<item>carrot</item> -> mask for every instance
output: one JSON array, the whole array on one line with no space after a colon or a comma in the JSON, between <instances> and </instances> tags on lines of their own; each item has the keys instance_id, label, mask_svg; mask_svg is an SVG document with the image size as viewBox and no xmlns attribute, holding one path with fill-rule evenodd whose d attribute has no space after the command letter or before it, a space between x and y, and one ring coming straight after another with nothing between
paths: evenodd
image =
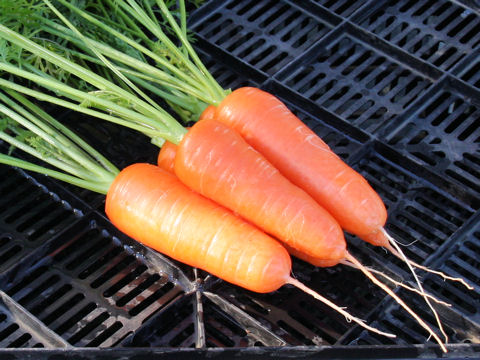
<instances>
[{"instance_id":1,"label":"carrot","mask_svg":"<svg viewBox=\"0 0 480 360\"><path fill-rule=\"evenodd\" d=\"M239 132L249 144L263 155L291 181L307 192L335 218L343 229L374 245L386 247L391 253L405 261L428 305L434 314L442 334L448 339L436 311L431 304L413 267L420 267L424 270L431 271L415 263L408 259L394 240L384 229L387 218L387 210L380 197L362 176L345 163L310 129L299 119L278 99L272 95L257 88L245 87L236 90L226 96L216 109L215 119L230 126ZM324 259L300 250L296 255L315 265L325 265ZM436 272L446 278L461 282L470 288L463 279L448 277L442 273Z\"/></svg>"},{"instance_id":2,"label":"carrot","mask_svg":"<svg viewBox=\"0 0 480 360\"><path fill-rule=\"evenodd\" d=\"M232 127L240 133L250 145L256 149L291 181L307 192L337 220L343 229L374 245L386 247L391 253L405 261L413 274L413 266L439 275L446 279L460 282L468 288L473 289L463 279L450 277L441 272L432 270L407 259L392 237L384 229L387 218L387 211L381 198L368 183L364 177L350 167L330 149L328 145L291 112L279 99L269 93L253 87L244 87L236 90L226 96L216 109L215 119Z\"/></svg>"},{"instance_id":3,"label":"carrot","mask_svg":"<svg viewBox=\"0 0 480 360\"><path fill-rule=\"evenodd\" d=\"M173 175L153 165L147 164L134 164L122 170L112 183L106 197L105 211L111 222L124 233L151 248L189 265L203 269L227 281L253 291L264 293L273 291L284 285L289 276L291 265L291 261L287 252L279 243L215 203L193 192L184 185Z\"/></svg>"},{"instance_id":4,"label":"carrot","mask_svg":"<svg viewBox=\"0 0 480 360\"><path fill-rule=\"evenodd\" d=\"M0 163L14 166L46 175L106 195L105 212L113 224L122 231L143 244L192 266L198 267L234 284L255 292L271 292L286 284L291 284L310 294L350 319L369 330L391 337L395 336L378 330L367 325L330 301L290 276L291 268L291 259L284 247L271 237L226 209L186 187L175 175L150 164L134 164L121 171L74 133L18 93L10 91L0 92L0 119L2 123L0 130L0 139L50 165L55 169L32 163L8 154L0 153Z\"/></svg>"},{"instance_id":5,"label":"carrot","mask_svg":"<svg viewBox=\"0 0 480 360\"><path fill-rule=\"evenodd\" d=\"M158 154L157 161L157 165L164 170L174 174L174 163L177 150L177 146L169 141L165 141L160 150Z\"/></svg>"},{"instance_id":6,"label":"carrot","mask_svg":"<svg viewBox=\"0 0 480 360\"><path fill-rule=\"evenodd\" d=\"M176 150L177 146L169 141L165 141L160 150L157 159L157 165L161 168L173 174L174 172L174 161L176 153Z\"/></svg>"},{"instance_id":7,"label":"carrot","mask_svg":"<svg viewBox=\"0 0 480 360\"><path fill-rule=\"evenodd\" d=\"M227 96L217 107L215 119L232 127L240 133L248 143L256 149L288 178L308 193L320 204L327 209L345 230L377 245L385 246L388 242L373 236L384 226L387 218L387 212L381 199L362 176L348 166L314 133L279 100L268 93L253 87L238 88Z\"/></svg>"},{"instance_id":8,"label":"carrot","mask_svg":"<svg viewBox=\"0 0 480 360\"><path fill-rule=\"evenodd\" d=\"M192 189L230 209L283 242L296 249L326 260L339 261L345 258L346 245L341 228L331 215L320 206L307 194L289 181L259 153L245 142L239 134L229 127L214 120L203 120L194 125L178 145L174 168L179 179Z\"/></svg>"},{"instance_id":9,"label":"carrot","mask_svg":"<svg viewBox=\"0 0 480 360\"><path fill-rule=\"evenodd\" d=\"M205 108L205 109L201 114L199 117L198 121L204 120L208 119L211 120L215 118L216 107L214 105L210 105Z\"/></svg>"}]
</instances>

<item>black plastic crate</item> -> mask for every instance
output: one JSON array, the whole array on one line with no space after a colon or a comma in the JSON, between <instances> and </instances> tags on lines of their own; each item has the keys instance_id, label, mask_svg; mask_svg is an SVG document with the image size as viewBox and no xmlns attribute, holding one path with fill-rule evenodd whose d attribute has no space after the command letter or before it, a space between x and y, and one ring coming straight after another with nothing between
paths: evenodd
<instances>
[{"instance_id":1,"label":"black plastic crate","mask_svg":"<svg viewBox=\"0 0 480 360\"><path fill-rule=\"evenodd\" d=\"M478 201L480 193L480 155L479 150L480 128L480 105L476 91L465 87L455 79L448 77L415 105L415 110L404 119L401 125L385 134L386 141L407 156L433 172L447 178L448 182L467 192L472 199L473 206L478 209L479 205Z\"/></svg>"},{"instance_id":2,"label":"black plastic crate","mask_svg":"<svg viewBox=\"0 0 480 360\"><path fill-rule=\"evenodd\" d=\"M189 283L177 276L174 283L169 277L180 271L169 262L160 256L148 256L150 251L123 237L120 241L117 235L121 236L112 226L99 216L87 216L29 257L25 258L0 277L0 285L6 294L59 337L63 338L66 344L79 347L104 347L113 346L135 331L144 321L163 308L188 289Z\"/></svg>"},{"instance_id":3,"label":"black plastic crate","mask_svg":"<svg viewBox=\"0 0 480 360\"><path fill-rule=\"evenodd\" d=\"M310 14L303 9L288 1L243 1L234 0L226 2L211 2L202 9L202 14L207 14L197 21L193 16L192 26L198 36L213 44L229 54L240 59L261 72L271 75L300 54L331 30L332 26L326 22Z\"/></svg>"},{"instance_id":4,"label":"black plastic crate","mask_svg":"<svg viewBox=\"0 0 480 360\"><path fill-rule=\"evenodd\" d=\"M385 40L424 61L444 70L449 70L480 44L480 16L477 12L456 2L443 0L442 1L424 0L419 1L405 0L403 1L381 1L377 2L375 11L369 12L365 15L358 15L355 20L358 24Z\"/></svg>"},{"instance_id":5,"label":"black plastic crate","mask_svg":"<svg viewBox=\"0 0 480 360\"><path fill-rule=\"evenodd\" d=\"M294 259L292 275L372 324L399 335L393 340L370 334L302 292L287 285L270 295L249 292L155 253L116 231L104 217L104 196L3 166L0 170L0 358L60 359L74 356L79 359L147 358L292 358L479 358L480 309L480 236L479 77L479 5L474 1L355 1L339 0L264 1L210 0L192 14L189 21L198 41L194 43L205 63L224 88L256 85L277 95L344 160L364 175L383 198L389 210L387 228L402 244L407 255L418 262L467 279L474 291L421 272L427 290L453 305L452 309L438 308L451 341L450 352L445 355L404 311L356 270L340 266L322 269ZM59 113L66 123L121 168L136 161L154 162L158 150L139 134L91 119ZM383 251L347 234L349 250L364 263L400 278L409 276L405 264ZM435 328L435 323L420 298L396 289ZM64 350L38 350L34 347L60 348Z\"/></svg>"},{"instance_id":6,"label":"black plastic crate","mask_svg":"<svg viewBox=\"0 0 480 360\"><path fill-rule=\"evenodd\" d=\"M335 114L343 120L369 133L374 134L380 131L398 115L405 111L418 97L425 93L432 84L431 80L419 71L414 71L408 65L404 65L390 57L389 49L376 50L362 39L357 37L355 27L342 27L300 57L293 63L274 76L281 84L309 100L321 108L326 109Z\"/></svg>"}]
</instances>

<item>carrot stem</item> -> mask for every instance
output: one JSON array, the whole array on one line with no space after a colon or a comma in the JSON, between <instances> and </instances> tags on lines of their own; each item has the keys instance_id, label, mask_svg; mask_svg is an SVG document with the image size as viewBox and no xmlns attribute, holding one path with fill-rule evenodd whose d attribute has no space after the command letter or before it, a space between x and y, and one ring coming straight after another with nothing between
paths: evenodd
<instances>
[{"instance_id":1,"label":"carrot stem","mask_svg":"<svg viewBox=\"0 0 480 360\"><path fill-rule=\"evenodd\" d=\"M27 109L31 111L33 115L37 116L41 119L66 136L84 151L103 166L103 168L114 173L118 173L118 169L107 159L72 131L51 116L39 107L17 92L9 90L5 90L6 93L16 100ZM18 107L19 110L22 107Z\"/></svg>"},{"instance_id":2,"label":"carrot stem","mask_svg":"<svg viewBox=\"0 0 480 360\"><path fill-rule=\"evenodd\" d=\"M353 316L346 311L326 298L314 291L302 283L294 278L289 277L286 282L296 287L335 310L344 316L349 321L353 321L368 330L381 335L392 338L396 338L396 335L389 333L387 333L366 324L364 320Z\"/></svg>"},{"instance_id":3,"label":"carrot stem","mask_svg":"<svg viewBox=\"0 0 480 360\"><path fill-rule=\"evenodd\" d=\"M372 282L378 286L388 294L413 317L414 317L421 326L429 332L431 336L435 339L440 346L443 352L447 352L446 347L436 333L432 330L430 326L428 325L397 295L387 286L376 278L372 273L353 256L347 252L346 259L350 261L356 265Z\"/></svg>"},{"instance_id":4,"label":"carrot stem","mask_svg":"<svg viewBox=\"0 0 480 360\"><path fill-rule=\"evenodd\" d=\"M57 8L52 5L49 0L43 0L49 7L71 31L73 31L86 45L88 50L92 51L112 72L116 75L129 87L141 97L148 103L155 108L160 109L157 103L153 101L150 97L137 87L121 72L108 60L91 44L90 40L86 37L67 19L59 12Z\"/></svg>"},{"instance_id":5,"label":"carrot stem","mask_svg":"<svg viewBox=\"0 0 480 360\"><path fill-rule=\"evenodd\" d=\"M61 4L67 7L88 21L99 27L101 29L111 34L117 38L131 46L141 53L144 54L152 59L168 71L175 75L173 78L181 79L185 82L195 86L201 90L201 87L192 75L181 71L164 59L148 49L144 47L138 42L126 36L112 27L107 25L102 21L95 18L86 12L73 5L69 2L64 0L59 0ZM119 6L111 5L116 7L116 11L121 10L123 4L119 4ZM121 14L124 14L123 9Z\"/></svg>"},{"instance_id":6,"label":"carrot stem","mask_svg":"<svg viewBox=\"0 0 480 360\"><path fill-rule=\"evenodd\" d=\"M49 176L56 179L102 194L107 194L109 188L115 176L110 179L106 179L105 181L96 181L83 179L41 166L7 155L0 153L0 163L3 164L12 166Z\"/></svg>"}]
</instances>

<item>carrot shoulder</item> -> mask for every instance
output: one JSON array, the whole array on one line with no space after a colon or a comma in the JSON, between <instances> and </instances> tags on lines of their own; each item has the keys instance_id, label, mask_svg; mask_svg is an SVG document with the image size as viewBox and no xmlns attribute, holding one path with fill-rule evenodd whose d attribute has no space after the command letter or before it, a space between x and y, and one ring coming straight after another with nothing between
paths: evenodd
<instances>
[{"instance_id":1,"label":"carrot shoulder","mask_svg":"<svg viewBox=\"0 0 480 360\"><path fill-rule=\"evenodd\" d=\"M174 173L174 161L176 153L176 145L166 140L162 146L159 152L157 159L157 165L161 168L171 173Z\"/></svg>"},{"instance_id":2,"label":"carrot shoulder","mask_svg":"<svg viewBox=\"0 0 480 360\"><path fill-rule=\"evenodd\" d=\"M383 238L376 235L385 224L387 217L386 209L381 199L362 176L346 164L312 131L285 106L279 99L268 93L256 88L245 87L237 89L227 96L216 109L215 119L232 127L240 133L248 143L263 155L291 181L306 191L334 217L345 230L377 245L383 245Z\"/></svg>"},{"instance_id":3,"label":"carrot shoulder","mask_svg":"<svg viewBox=\"0 0 480 360\"><path fill-rule=\"evenodd\" d=\"M217 204L190 190L174 176L156 166L147 164L135 164L126 168L116 177L107 194L105 210L108 217L117 228L134 239L158 251L186 264L203 269L229 282L257 292L271 292L285 284L289 278L291 266L290 256L278 242Z\"/></svg>"}]
</instances>

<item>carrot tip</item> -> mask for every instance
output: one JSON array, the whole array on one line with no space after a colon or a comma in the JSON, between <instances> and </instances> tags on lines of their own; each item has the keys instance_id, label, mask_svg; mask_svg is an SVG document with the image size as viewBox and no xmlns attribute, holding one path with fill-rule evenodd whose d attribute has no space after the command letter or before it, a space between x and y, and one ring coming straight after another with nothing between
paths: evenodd
<instances>
[{"instance_id":1,"label":"carrot tip","mask_svg":"<svg viewBox=\"0 0 480 360\"><path fill-rule=\"evenodd\" d=\"M376 278L372 273L353 256L347 252L345 258L357 266L372 282L378 286L388 294L416 320L437 342L443 351L448 352L444 344L438 336L432 329L429 325L426 324L424 320L419 317L406 303L387 286ZM444 332L441 333L444 334Z\"/></svg>"},{"instance_id":2,"label":"carrot tip","mask_svg":"<svg viewBox=\"0 0 480 360\"><path fill-rule=\"evenodd\" d=\"M443 278L445 282L447 280L458 282L465 286L469 290L474 290L474 287L467 283L463 278L450 276L440 271L431 269L425 266L419 264L407 258L408 264L414 267L427 272L435 274ZM395 256L403 260L405 260L400 253L400 252L395 249L394 246L397 245L397 241L390 235L387 232L383 227L382 230L389 241L389 245L386 249L389 251Z\"/></svg>"}]
</instances>

